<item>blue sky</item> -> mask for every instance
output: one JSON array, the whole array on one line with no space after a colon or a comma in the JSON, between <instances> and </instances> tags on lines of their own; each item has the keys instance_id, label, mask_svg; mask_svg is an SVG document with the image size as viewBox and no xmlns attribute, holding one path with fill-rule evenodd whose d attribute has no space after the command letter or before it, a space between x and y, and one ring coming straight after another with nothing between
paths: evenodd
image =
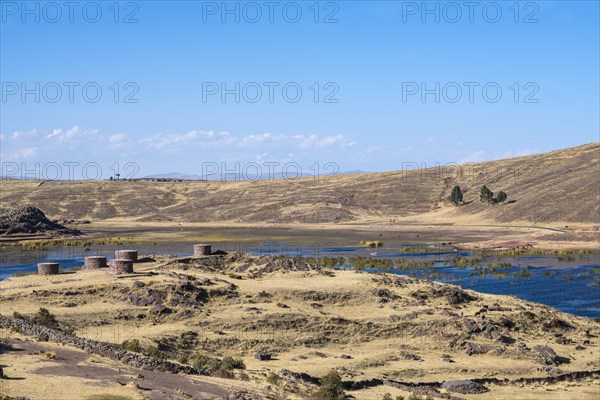
<instances>
[{"instance_id":1,"label":"blue sky","mask_svg":"<svg viewBox=\"0 0 600 400\"><path fill-rule=\"evenodd\" d=\"M0 67L2 86L0 136L2 161L26 169L38 163L98 163L103 169L103 177L110 175L109 165L136 163L136 176L175 171L199 175L207 162L235 169L235 163L297 163L305 173L315 164L335 163L341 171L354 170L378 171L402 169L402 163L415 162L428 165L487 160L574 146L599 140L599 1L479 2L471 9L462 2L424 2L378 1L300 2L227 2L228 14L223 2L179 1L104 2L77 2L72 10L63 2L27 2L1 1Z\"/></svg>"}]
</instances>

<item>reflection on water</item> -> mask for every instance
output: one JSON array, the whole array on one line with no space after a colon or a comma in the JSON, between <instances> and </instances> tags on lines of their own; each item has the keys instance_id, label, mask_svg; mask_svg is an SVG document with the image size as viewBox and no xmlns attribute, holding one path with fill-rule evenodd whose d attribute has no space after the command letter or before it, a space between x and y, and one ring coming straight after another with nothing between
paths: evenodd
<instances>
[{"instance_id":1,"label":"reflection on water","mask_svg":"<svg viewBox=\"0 0 600 400\"><path fill-rule=\"evenodd\" d=\"M341 268L358 269L372 271L383 271L460 285L465 288L491 294L514 295L522 299L546 304L565 312L588 317L600 317L600 264L597 254L561 256L553 255L525 255L503 256L475 254L467 251L458 251L450 246L440 245L432 246L410 243L397 246L372 249L357 245L324 241L312 243L307 239L300 243L272 241L234 243L230 242L213 244L213 250L238 251L258 255L281 255L293 257L308 257L322 259L323 263ZM80 267L86 255L103 255L110 259L114 258L114 250L121 248L137 249L142 254L189 256L194 252L191 243L171 243L92 247L85 251L80 247L59 247L42 250L25 250L21 248L1 248L0 271L0 281L18 273L37 272L37 262L59 261L63 270Z\"/></svg>"}]
</instances>

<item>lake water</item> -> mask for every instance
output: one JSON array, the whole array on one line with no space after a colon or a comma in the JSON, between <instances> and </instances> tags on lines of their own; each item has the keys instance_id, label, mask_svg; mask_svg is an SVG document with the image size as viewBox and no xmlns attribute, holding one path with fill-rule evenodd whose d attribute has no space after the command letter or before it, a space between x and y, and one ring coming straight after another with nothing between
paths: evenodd
<instances>
[{"instance_id":1,"label":"lake water","mask_svg":"<svg viewBox=\"0 0 600 400\"><path fill-rule=\"evenodd\" d=\"M451 260L458 258L481 257L466 251L457 251L447 246L432 247L421 244L412 244L374 249L336 242L315 243L303 242L300 246L296 243L263 241L253 242L227 243L213 246L213 250L242 251L257 255L280 255L310 257L364 257L375 261L381 259L403 260L408 263L419 261L433 263L429 267L391 268L389 272L460 285L464 288L490 294L513 295L522 299L545 304L565 312L592 318L600 318L600 263L598 254L576 255L568 257L552 256L523 256L495 258L487 257L480 265L490 265L500 262L504 263L494 270L484 268L451 266ZM85 252L79 247L59 247L36 251L13 248L1 248L2 254L0 261L0 282L18 272L36 272L38 262L52 261L59 262L63 269L81 267L85 255L103 255L110 259L114 258L114 250L122 248L136 249L142 254L191 256L193 246L189 243L164 243L156 245L150 244L142 245L104 246ZM372 272L378 269L366 267ZM346 263L340 267L351 267ZM416 254L415 248L421 248ZM411 247L411 252L404 251Z\"/></svg>"}]
</instances>

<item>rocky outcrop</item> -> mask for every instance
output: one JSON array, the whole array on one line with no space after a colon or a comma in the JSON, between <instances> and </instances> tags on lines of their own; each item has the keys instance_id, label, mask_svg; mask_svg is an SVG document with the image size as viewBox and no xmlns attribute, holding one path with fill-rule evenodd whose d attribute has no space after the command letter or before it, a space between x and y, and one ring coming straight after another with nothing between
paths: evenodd
<instances>
[{"instance_id":1,"label":"rocky outcrop","mask_svg":"<svg viewBox=\"0 0 600 400\"><path fill-rule=\"evenodd\" d=\"M32 206L25 206L13 204L0 208L0 234L6 235L22 233L49 233L63 235L75 235L80 233L79 231L67 228L60 224L49 220L43 212L39 208Z\"/></svg>"},{"instance_id":2,"label":"rocky outcrop","mask_svg":"<svg viewBox=\"0 0 600 400\"><path fill-rule=\"evenodd\" d=\"M542 346L538 345L533 348L534 351L538 353L540 360L544 363L548 365L559 365L565 363L569 363L569 359L563 357L559 357L556 353L551 347L547 346Z\"/></svg>"}]
</instances>

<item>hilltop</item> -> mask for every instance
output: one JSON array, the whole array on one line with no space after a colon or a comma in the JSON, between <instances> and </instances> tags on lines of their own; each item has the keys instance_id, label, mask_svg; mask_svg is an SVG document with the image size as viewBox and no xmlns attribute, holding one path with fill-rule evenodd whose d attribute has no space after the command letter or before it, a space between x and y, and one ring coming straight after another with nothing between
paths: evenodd
<instances>
[{"instance_id":1,"label":"hilltop","mask_svg":"<svg viewBox=\"0 0 600 400\"><path fill-rule=\"evenodd\" d=\"M377 173L348 174L315 178L266 181L152 182L130 181L60 181L48 182L4 180L0 201L26 203L42 207L44 212L52 218L88 219L93 222L112 221L116 225L136 222L217 223L277 223L314 224L369 223L374 221L477 222L508 224L536 224L563 223L598 224L600 220L600 142L577 147L529 156L458 166ZM479 202L479 190L483 184L495 192L504 191L509 196L505 205ZM451 205L448 198L454 185L460 185L464 194L464 204L458 207Z\"/></svg>"}]
</instances>

